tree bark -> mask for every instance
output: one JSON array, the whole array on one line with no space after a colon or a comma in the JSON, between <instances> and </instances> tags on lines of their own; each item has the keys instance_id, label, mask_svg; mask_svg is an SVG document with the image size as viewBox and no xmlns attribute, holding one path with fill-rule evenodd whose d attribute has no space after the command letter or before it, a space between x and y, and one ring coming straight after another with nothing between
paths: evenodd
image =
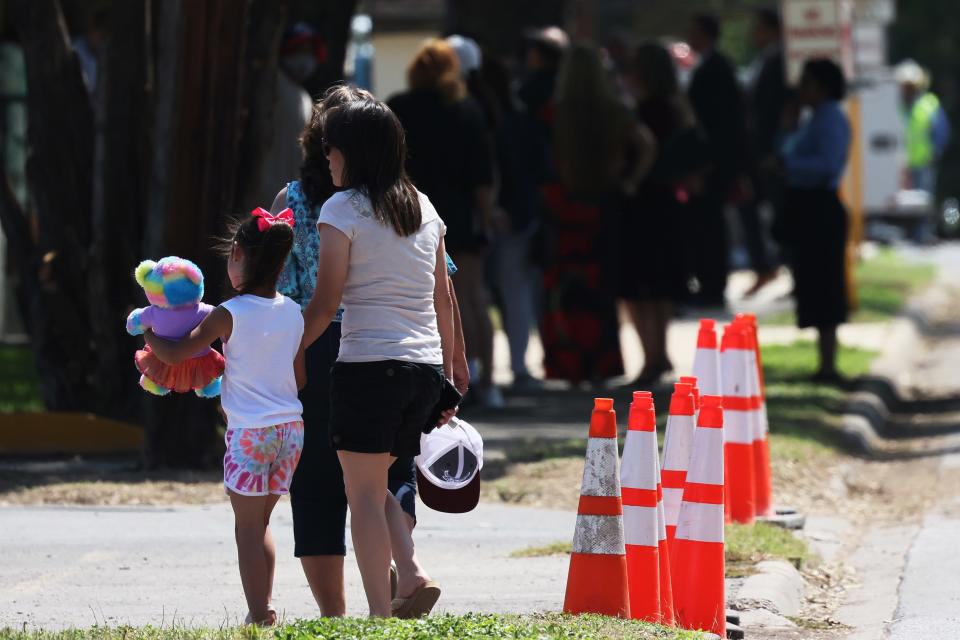
<instances>
[{"instance_id":1,"label":"tree bark","mask_svg":"<svg viewBox=\"0 0 960 640\"><path fill-rule=\"evenodd\" d=\"M243 93L244 115L237 170L239 188L235 208L237 212L247 212L258 206L269 207L270 203L258 202L260 187L262 162L265 150L269 148L273 138L272 119L275 104L280 42L288 8L286 0L252 0L248 22L245 64L246 76Z\"/></svg>"},{"instance_id":2,"label":"tree bark","mask_svg":"<svg viewBox=\"0 0 960 640\"><path fill-rule=\"evenodd\" d=\"M148 80L151 51L148 27L149 0L125 0L112 3L108 22L109 38L99 71L94 172L92 237L89 268L89 298L98 302L90 306L90 328L97 352L95 376L99 393L96 411L103 415L135 421L139 418L137 375L131 359L139 342L121 330L125 317L144 296L131 275L141 258L139 250L145 214L149 141L150 99Z\"/></svg>"},{"instance_id":3,"label":"tree bark","mask_svg":"<svg viewBox=\"0 0 960 640\"><path fill-rule=\"evenodd\" d=\"M86 280L86 249L91 233L91 199L93 144L93 116L78 61L70 45L60 8L56 0L13 0L6 5L23 44L28 86L27 105L29 115L28 134L31 151L27 169L39 231L39 239L30 263L23 267L37 271L41 293L25 321L33 327L36 361L41 374L48 373L44 388L45 404L53 410L89 410L94 403L95 392L91 375L94 357L87 318Z\"/></svg>"}]
</instances>

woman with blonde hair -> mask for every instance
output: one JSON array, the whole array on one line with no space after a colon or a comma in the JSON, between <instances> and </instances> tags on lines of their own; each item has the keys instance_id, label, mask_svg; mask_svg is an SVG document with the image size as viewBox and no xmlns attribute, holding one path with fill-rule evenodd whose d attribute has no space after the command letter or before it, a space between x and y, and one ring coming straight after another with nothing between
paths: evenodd
<instances>
[{"instance_id":1,"label":"woman with blonde hair","mask_svg":"<svg viewBox=\"0 0 960 640\"><path fill-rule=\"evenodd\" d=\"M631 191L648 167L650 139L618 99L613 86L596 50L579 44L569 49L560 67L554 108L553 149L555 179L543 187L547 211L545 223L550 243L544 274L546 307L539 330L544 345L546 377L574 382L597 382L623 374L615 304L620 200L624 191Z\"/></svg>"},{"instance_id":2,"label":"woman with blonde hair","mask_svg":"<svg viewBox=\"0 0 960 640\"><path fill-rule=\"evenodd\" d=\"M446 247L458 266L457 289L468 359L478 359L481 371L476 380L475 390L481 403L494 407L502 405L502 399L493 384L493 330L488 311L489 296L484 279L490 226L494 213L494 177L493 154L489 135L480 107L467 96L455 50L445 40L433 39L425 42L408 67L408 91L391 98L387 103L404 126L408 151L406 169L417 188L428 196L447 225Z\"/></svg>"}]
</instances>

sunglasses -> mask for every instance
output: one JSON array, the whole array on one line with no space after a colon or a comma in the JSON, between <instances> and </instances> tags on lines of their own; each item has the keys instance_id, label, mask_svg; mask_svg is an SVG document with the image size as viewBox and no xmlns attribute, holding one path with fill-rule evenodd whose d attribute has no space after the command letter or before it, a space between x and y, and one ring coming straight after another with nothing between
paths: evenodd
<instances>
[{"instance_id":1,"label":"sunglasses","mask_svg":"<svg viewBox=\"0 0 960 640\"><path fill-rule=\"evenodd\" d=\"M331 151L332 147L329 143L325 138L321 138L321 148L322 152L325 156L329 156Z\"/></svg>"}]
</instances>

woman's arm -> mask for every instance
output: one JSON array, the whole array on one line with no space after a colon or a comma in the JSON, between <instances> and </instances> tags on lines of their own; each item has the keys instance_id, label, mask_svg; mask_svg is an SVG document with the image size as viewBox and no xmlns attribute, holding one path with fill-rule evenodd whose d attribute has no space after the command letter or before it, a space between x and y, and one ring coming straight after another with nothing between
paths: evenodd
<instances>
[{"instance_id":1,"label":"woman's arm","mask_svg":"<svg viewBox=\"0 0 960 640\"><path fill-rule=\"evenodd\" d=\"M305 359L305 352L302 342L294 359L294 370L297 389L301 390L306 386L307 378Z\"/></svg>"},{"instance_id":2,"label":"woman's arm","mask_svg":"<svg viewBox=\"0 0 960 640\"><path fill-rule=\"evenodd\" d=\"M318 257L317 280L314 294L304 312L304 325L303 347L307 348L322 335L331 322L339 307L348 270L351 242L347 235L330 225L321 223L319 227L320 243Z\"/></svg>"},{"instance_id":3,"label":"woman's arm","mask_svg":"<svg viewBox=\"0 0 960 640\"><path fill-rule=\"evenodd\" d=\"M232 316L223 306L214 309L189 335L178 341L172 341L157 337L152 330L146 330L144 334L146 342L159 359L169 365L177 365L210 345L218 339L227 341L232 331Z\"/></svg>"},{"instance_id":4,"label":"woman's arm","mask_svg":"<svg viewBox=\"0 0 960 640\"><path fill-rule=\"evenodd\" d=\"M434 277L435 275L434 302L441 341L444 375L450 380L453 376L453 361L455 346L453 304L447 271L445 244L442 236L437 250Z\"/></svg>"},{"instance_id":5,"label":"woman's arm","mask_svg":"<svg viewBox=\"0 0 960 640\"><path fill-rule=\"evenodd\" d=\"M459 307L452 278L449 278L449 287L452 305L453 319L453 329L454 349L452 367L452 380L456 389L464 396L469 388L470 376L465 350L465 342L461 322Z\"/></svg>"}]
</instances>

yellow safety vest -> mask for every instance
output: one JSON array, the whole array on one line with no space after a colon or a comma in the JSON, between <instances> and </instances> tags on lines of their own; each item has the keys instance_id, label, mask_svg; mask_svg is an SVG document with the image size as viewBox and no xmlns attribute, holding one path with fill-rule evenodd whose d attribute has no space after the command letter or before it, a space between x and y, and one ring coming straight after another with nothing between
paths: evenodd
<instances>
[{"instance_id":1,"label":"yellow safety vest","mask_svg":"<svg viewBox=\"0 0 960 640\"><path fill-rule=\"evenodd\" d=\"M932 127L934 119L940 107L939 99L933 93L926 93L914 101L907 118L906 139L905 141L908 167L913 168L920 168L928 166L934 158L934 146L932 138Z\"/></svg>"}]
</instances>

